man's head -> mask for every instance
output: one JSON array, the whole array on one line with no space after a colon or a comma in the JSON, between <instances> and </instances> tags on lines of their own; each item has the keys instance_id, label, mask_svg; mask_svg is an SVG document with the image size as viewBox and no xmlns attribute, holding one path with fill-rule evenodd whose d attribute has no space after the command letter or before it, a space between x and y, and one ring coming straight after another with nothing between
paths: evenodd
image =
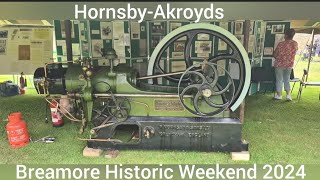
<instances>
[{"instance_id":1,"label":"man's head","mask_svg":"<svg viewBox=\"0 0 320 180\"><path fill-rule=\"evenodd\" d=\"M295 30L291 28L292 29L289 29L285 30L285 39L288 40L292 40L295 34Z\"/></svg>"}]
</instances>

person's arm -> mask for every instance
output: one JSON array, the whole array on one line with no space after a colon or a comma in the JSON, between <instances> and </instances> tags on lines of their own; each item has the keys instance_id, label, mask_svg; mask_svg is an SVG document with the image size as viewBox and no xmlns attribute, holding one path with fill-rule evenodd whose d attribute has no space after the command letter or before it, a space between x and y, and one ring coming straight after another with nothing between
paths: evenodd
<instances>
[{"instance_id":1,"label":"person's arm","mask_svg":"<svg viewBox=\"0 0 320 180\"><path fill-rule=\"evenodd\" d=\"M299 43L295 42L293 44L292 50L291 50L293 54L296 54L298 50L298 44Z\"/></svg>"}]
</instances>

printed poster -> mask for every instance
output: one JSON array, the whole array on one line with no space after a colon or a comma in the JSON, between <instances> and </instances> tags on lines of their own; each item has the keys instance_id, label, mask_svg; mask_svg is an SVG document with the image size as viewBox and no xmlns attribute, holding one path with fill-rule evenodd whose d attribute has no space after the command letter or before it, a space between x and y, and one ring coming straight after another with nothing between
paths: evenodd
<instances>
[{"instance_id":1,"label":"printed poster","mask_svg":"<svg viewBox=\"0 0 320 180\"><path fill-rule=\"evenodd\" d=\"M48 28L34 28L33 31L33 39L41 39L45 40L47 39L51 39L50 33L50 29Z\"/></svg>"},{"instance_id":2,"label":"printed poster","mask_svg":"<svg viewBox=\"0 0 320 180\"><path fill-rule=\"evenodd\" d=\"M140 39L140 23L136 22L131 22L131 39Z\"/></svg>"},{"instance_id":3,"label":"printed poster","mask_svg":"<svg viewBox=\"0 0 320 180\"><path fill-rule=\"evenodd\" d=\"M39 63L43 61L43 42L40 40L33 40L32 42L31 40L30 47L31 55L31 59L33 62L37 62Z\"/></svg>"}]
</instances>

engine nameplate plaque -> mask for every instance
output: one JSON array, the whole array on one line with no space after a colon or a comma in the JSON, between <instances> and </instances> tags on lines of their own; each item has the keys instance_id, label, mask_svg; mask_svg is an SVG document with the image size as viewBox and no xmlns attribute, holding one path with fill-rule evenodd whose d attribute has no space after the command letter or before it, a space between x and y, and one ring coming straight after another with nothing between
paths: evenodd
<instances>
[{"instance_id":1,"label":"engine nameplate plaque","mask_svg":"<svg viewBox=\"0 0 320 180\"><path fill-rule=\"evenodd\" d=\"M161 99L163 100L155 100L154 105L155 112L156 111L184 111L184 107L183 107L178 99L176 100L169 99L165 100Z\"/></svg>"}]
</instances>

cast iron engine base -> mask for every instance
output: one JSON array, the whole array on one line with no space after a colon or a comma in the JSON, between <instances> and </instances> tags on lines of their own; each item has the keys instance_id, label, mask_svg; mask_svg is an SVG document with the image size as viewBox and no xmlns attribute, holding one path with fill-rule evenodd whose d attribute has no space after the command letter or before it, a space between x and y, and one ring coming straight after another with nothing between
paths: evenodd
<instances>
[{"instance_id":1,"label":"cast iron engine base","mask_svg":"<svg viewBox=\"0 0 320 180\"><path fill-rule=\"evenodd\" d=\"M136 127L136 131L139 136L136 143L132 143L109 141L100 141L90 140L86 143L89 148L102 149L138 149L161 150L186 150L212 152L212 151L219 152L233 152L248 151L248 144L242 144L241 135L242 126L238 118L196 118L192 117L188 118L184 117L130 117L124 122L118 123L108 127L100 129L97 133L96 139L112 139L115 134L117 127L131 127L129 126Z\"/></svg>"}]
</instances>

